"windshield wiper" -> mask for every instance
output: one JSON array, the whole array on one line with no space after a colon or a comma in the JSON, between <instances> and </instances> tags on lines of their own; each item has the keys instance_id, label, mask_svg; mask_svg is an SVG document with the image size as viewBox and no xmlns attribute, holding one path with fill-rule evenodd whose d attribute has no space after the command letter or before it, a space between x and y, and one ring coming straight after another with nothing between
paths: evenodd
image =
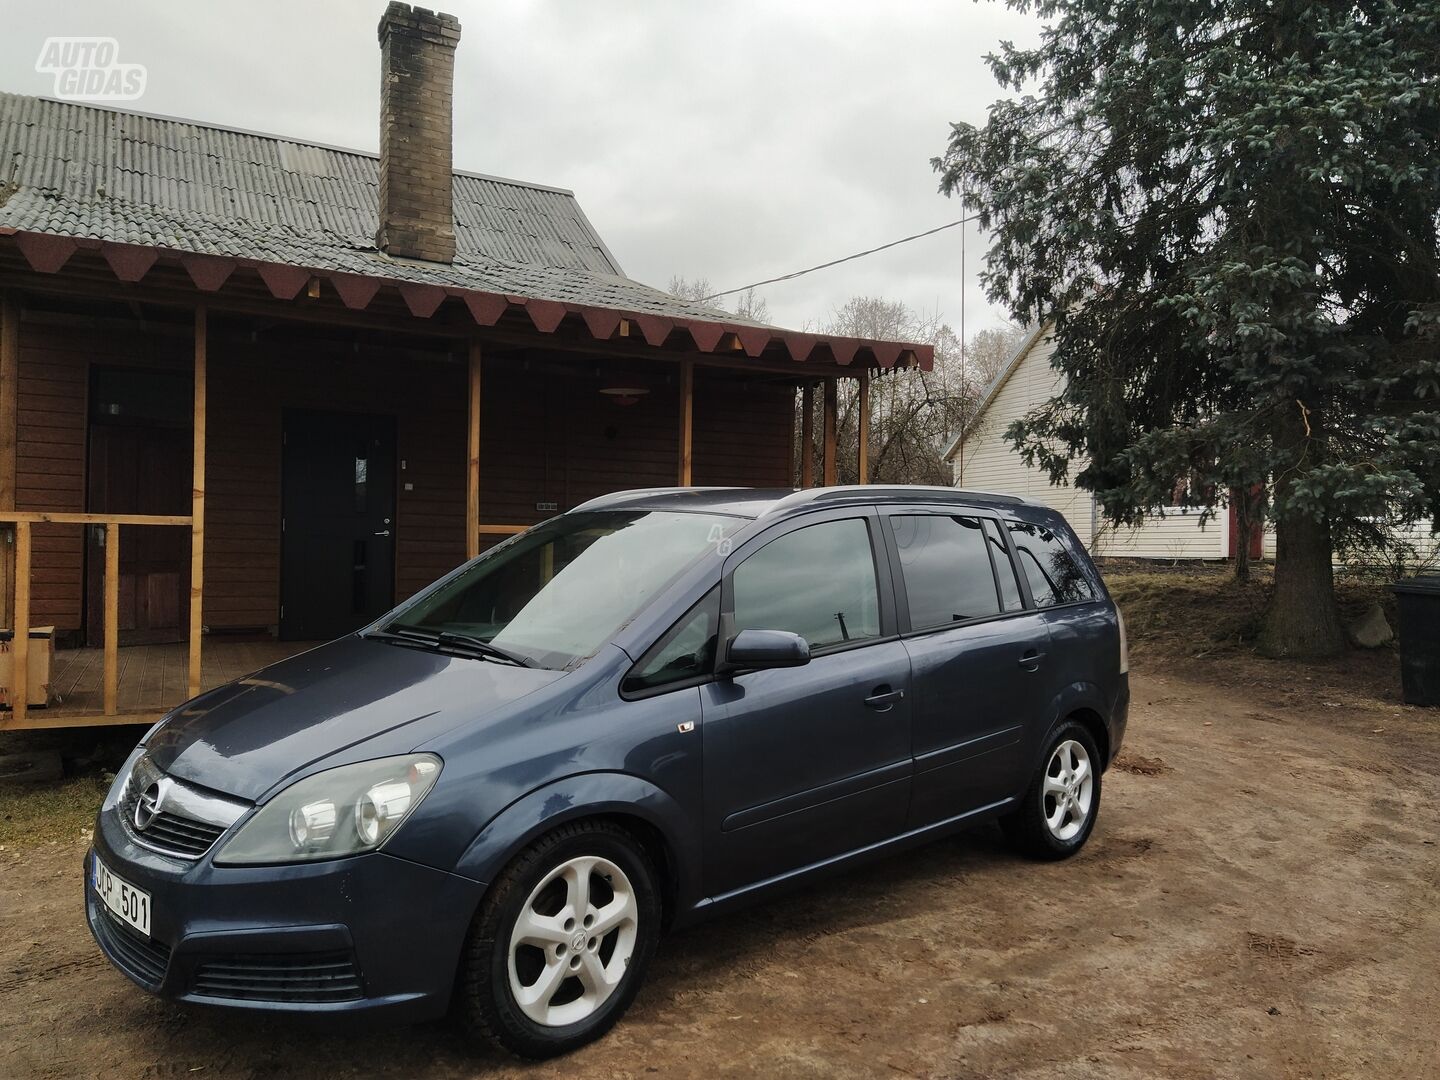
<instances>
[{"instance_id":1,"label":"windshield wiper","mask_svg":"<svg viewBox=\"0 0 1440 1080\"><path fill-rule=\"evenodd\" d=\"M515 653L474 636L448 631L443 631L438 634L437 644L442 647L472 651L482 656L523 667L534 667L539 666L531 658Z\"/></svg>"},{"instance_id":2,"label":"windshield wiper","mask_svg":"<svg viewBox=\"0 0 1440 1080\"><path fill-rule=\"evenodd\" d=\"M393 623L381 630L365 635L393 640L438 651L461 653L528 668L538 667L537 663L529 657L514 653L473 636L451 631L434 632L397 623Z\"/></svg>"}]
</instances>

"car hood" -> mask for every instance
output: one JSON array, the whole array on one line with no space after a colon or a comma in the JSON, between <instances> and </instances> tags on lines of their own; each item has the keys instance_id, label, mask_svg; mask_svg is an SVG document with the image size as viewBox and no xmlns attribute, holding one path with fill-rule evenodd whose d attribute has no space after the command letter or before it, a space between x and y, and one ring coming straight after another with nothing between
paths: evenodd
<instances>
[{"instance_id":1,"label":"car hood","mask_svg":"<svg viewBox=\"0 0 1440 1080\"><path fill-rule=\"evenodd\" d=\"M253 801L288 776L367 742L375 743L376 756L407 751L442 732L491 712L563 677L564 672L456 657L355 636L340 639L273 665L201 696L171 715L150 737L147 748L154 763L170 774L213 790Z\"/></svg>"}]
</instances>

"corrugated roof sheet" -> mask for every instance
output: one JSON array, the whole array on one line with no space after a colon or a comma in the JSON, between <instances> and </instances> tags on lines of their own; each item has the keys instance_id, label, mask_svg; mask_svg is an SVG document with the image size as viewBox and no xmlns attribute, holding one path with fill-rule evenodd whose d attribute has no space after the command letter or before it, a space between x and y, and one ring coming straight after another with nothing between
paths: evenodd
<instances>
[{"instance_id":1,"label":"corrugated roof sheet","mask_svg":"<svg viewBox=\"0 0 1440 1080\"><path fill-rule=\"evenodd\" d=\"M625 277L569 191L461 172L454 175L457 255L453 265L391 259L373 247L378 215L378 156L180 120L0 92L0 227L249 259L684 318L747 322L732 314L678 298Z\"/></svg>"}]
</instances>

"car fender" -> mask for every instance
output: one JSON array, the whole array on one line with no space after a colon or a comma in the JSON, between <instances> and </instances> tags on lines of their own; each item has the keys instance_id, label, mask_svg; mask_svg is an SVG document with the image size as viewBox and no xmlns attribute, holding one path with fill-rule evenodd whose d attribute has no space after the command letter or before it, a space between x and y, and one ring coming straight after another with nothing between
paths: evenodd
<instances>
[{"instance_id":1,"label":"car fender","mask_svg":"<svg viewBox=\"0 0 1440 1080\"><path fill-rule=\"evenodd\" d=\"M1062 687L1052 700L1049 714L1050 722L1032 749L1031 769L1040 767L1040 760L1054 733L1071 715L1081 710L1095 713L1109 730L1111 723L1111 702L1107 701L1102 688L1097 684L1087 681L1075 681Z\"/></svg>"},{"instance_id":2,"label":"car fender","mask_svg":"<svg viewBox=\"0 0 1440 1080\"><path fill-rule=\"evenodd\" d=\"M641 777L621 772L599 771L572 775L541 786L506 806L480 830L456 866L456 873L482 883L492 882L512 858L542 835L567 822L603 815L625 816L640 819L657 831L667 846L679 910L687 910L699 900L700 837L685 825L695 818L667 792Z\"/></svg>"}]
</instances>

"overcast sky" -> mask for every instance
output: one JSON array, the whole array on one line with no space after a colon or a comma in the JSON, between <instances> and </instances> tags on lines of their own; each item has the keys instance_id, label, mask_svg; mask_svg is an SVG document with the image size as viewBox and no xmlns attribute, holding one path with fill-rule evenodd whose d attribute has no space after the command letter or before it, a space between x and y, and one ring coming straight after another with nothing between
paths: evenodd
<instances>
[{"instance_id":1,"label":"overcast sky","mask_svg":"<svg viewBox=\"0 0 1440 1080\"><path fill-rule=\"evenodd\" d=\"M464 27L456 64L456 168L571 188L629 276L663 288L673 274L708 278L717 291L796 270L957 219L960 205L939 195L929 159L943 150L950 120L980 121L999 92L982 59L1002 39L1029 42L1039 24L988 0L815 0L670 0L439 0ZM146 0L69 0L63 5L9 4L0 45L0 88L52 96L52 79L33 70L46 36L111 36L119 41L119 59L148 67L146 94L130 108L372 151L378 146L378 0L301 4L291 0L248 0L244 5ZM958 328L961 307L960 230L953 230L762 291L775 322L796 327L818 323L852 295L878 295L941 314ZM985 301L976 279L985 240L971 225L967 232L966 331L997 324L1004 316Z\"/></svg>"}]
</instances>

